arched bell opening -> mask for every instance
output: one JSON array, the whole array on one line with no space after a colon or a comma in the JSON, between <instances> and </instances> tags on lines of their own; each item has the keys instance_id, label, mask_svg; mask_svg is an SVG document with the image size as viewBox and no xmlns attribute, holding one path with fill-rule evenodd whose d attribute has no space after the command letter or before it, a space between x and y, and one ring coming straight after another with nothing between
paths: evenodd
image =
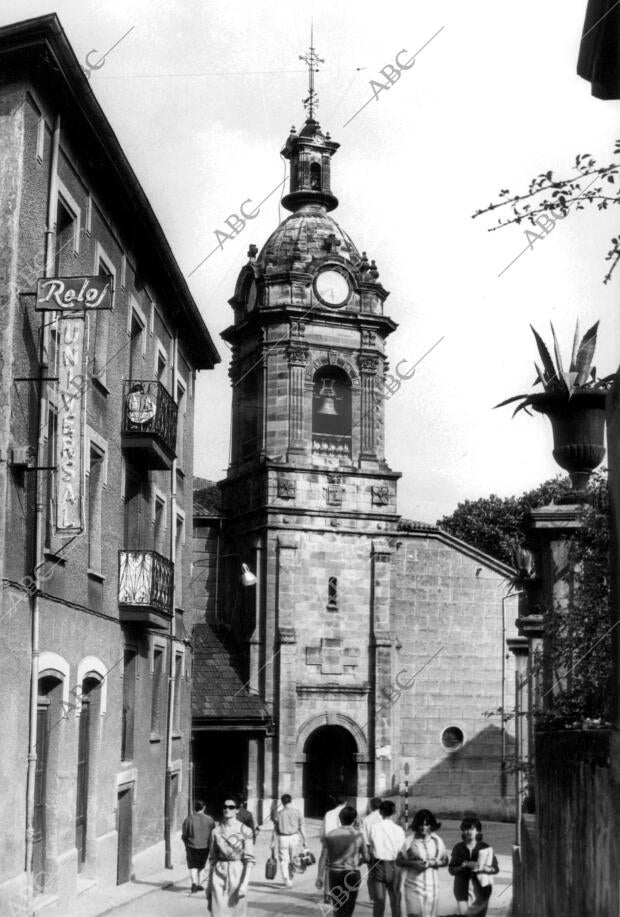
<instances>
[{"instance_id":1,"label":"arched bell opening","mask_svg":"<svg viewBox=\"0 0 620 917\"><path fill-rule=\"evenodd\" d=\"M345 372L338 367L324 366L315 373L313 384L313 402L312 419L313 453L346 458L351 456L352 416L351 381Z\"/></svg>"},{"instance_id":2,"label":"arched bell opening","mask_svg":"<svg viewBox=\"0 0 620 917\"><path fill-rule=\"evenodd\" d=\"M321 190L321 165L317 162L312 162L310 168L310 186L312 190Z\"/></svg>"}]
</instances>

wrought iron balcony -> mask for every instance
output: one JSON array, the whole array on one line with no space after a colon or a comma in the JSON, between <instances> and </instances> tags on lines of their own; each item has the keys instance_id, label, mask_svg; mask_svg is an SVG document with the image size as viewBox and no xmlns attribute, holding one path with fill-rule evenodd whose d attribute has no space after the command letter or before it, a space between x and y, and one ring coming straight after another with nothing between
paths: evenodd
<instances>
[{"instance_id":1,"label":"wrought iron balcony","mask_svg":"<svg viewBox=\"0 0 620 917\"><path fill-rule=\"evenodd\" d=\"M177 404L161 383L153 380L128 380L123 383L122 447L127 450L132 450L132 457L146 467L152 469L170 469L176 454L177 416Z\"/></svg>"},{"instance_id":2,"label":"wrought iron balcony","mask_svg":"<svg viewBox=\"0 0 620 917\"><path fill-rule=\"evenodd\" d=\"M150 626L166 627L172 611L174 564L157 552L149 550L139 551L119 550L119 562L118 600L120 611L120 620L125 623L141 623Z\"/></svg>"},{"instance_id":3,"label":"wrought iron balcony","mask_svg":"<svg viewBox=\"0 0 620 917\"><path fill-rule=\"evenodd\" d=\"M338 458L351 458L351 436L332 434L323 434L313 433L313 454L329 457Z\"/></svg>"}]
</instances>

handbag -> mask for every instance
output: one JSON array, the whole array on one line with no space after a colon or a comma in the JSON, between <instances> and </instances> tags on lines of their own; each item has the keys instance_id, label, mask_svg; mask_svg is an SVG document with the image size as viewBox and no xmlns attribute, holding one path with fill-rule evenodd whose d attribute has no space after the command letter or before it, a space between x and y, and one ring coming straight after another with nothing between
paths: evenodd
<instances>
[{"instance_id":1,"label":"handbag","mask_svg":"<svg viewBox=\"0 0 620 917\"><path fill-rule=\"evenodd\" d=\"M277 872L277 862L273 855L273 848L265 864L265 878L269 880L273 880L276 876Z\"/></svg>"},{"instance_id":2,"label":"handbag","mask_svg":"<svg viewBox=\"0 0 620 917\"><path fill-rule=\"evenodd\" d=\"M316 857L309 849L305 848L301 854L302 861L305 868L314 865L316 862Z\"/></svg>"}]
</instances>

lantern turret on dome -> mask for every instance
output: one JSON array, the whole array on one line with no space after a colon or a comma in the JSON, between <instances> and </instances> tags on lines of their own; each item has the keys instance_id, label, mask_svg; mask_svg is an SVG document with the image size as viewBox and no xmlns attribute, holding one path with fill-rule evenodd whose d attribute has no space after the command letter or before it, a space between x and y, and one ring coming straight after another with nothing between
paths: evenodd
<instances>
[{"instance_id":1,"label":"lantern turret on dome","mask_svg":"<svg viewBox=\"0 0 620 917\"><path fill-rule=\"evenodd\" d=\"M303 128L299 134L292 130L281 152L282 156L290 162L290 191L282 198L282 205L293 213L306 204L322 204L326 211L330 211L338 207L338 199L331 193L330 178L330 160L340 145L330 139L329 133L324 134L318 122L312 117L308 117Z\"/></svg>"},{"instance_id":2,"label":"lantern turret on dome","mask_svg":"<svg viewBox=\"0 0 620 917\"><path fill-rule=\"evenodd\" d=\"M314 86L314 75L318 70L318 64L324 62L317 54L314 47L312 30L309 50L299 58L306 63L308 68L309 86L308 95L303 101L307 116L304 126L298 134L293 126L281 154L290 164L290 192L282 198L282 205L293 213L306 204L320 204L329 212L338 206L338 199L331 193L330 180L330 160L340 145L331 140L329 133L324 133L315 117L318 106L318 99Z\"/></svg>"}]
</instances>

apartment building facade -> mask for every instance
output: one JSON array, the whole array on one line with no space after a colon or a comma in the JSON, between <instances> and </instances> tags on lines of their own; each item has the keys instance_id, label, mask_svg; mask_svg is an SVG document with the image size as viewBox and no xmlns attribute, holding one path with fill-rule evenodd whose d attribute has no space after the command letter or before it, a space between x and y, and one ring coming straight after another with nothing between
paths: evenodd
<instances>
[{"instance_id":1,"label":"apartment building facade","mask_svg":"<svg viewBox=\"0 0 620 917\"><path fill-rule=\"evenodd\" d=\"M57 19L53 14L0 29L0 485L1 643L5 728L0 750L0 770L5 776L0 822L0 911L24 913L48 901L61 911L88 882L112 885L129 880L140 856L160 844L163 864L188 805L191 651L183 614L190 595L193 430L196 373L219 362L218 353L155 215Z\"/></svg>"}]
</instances>

